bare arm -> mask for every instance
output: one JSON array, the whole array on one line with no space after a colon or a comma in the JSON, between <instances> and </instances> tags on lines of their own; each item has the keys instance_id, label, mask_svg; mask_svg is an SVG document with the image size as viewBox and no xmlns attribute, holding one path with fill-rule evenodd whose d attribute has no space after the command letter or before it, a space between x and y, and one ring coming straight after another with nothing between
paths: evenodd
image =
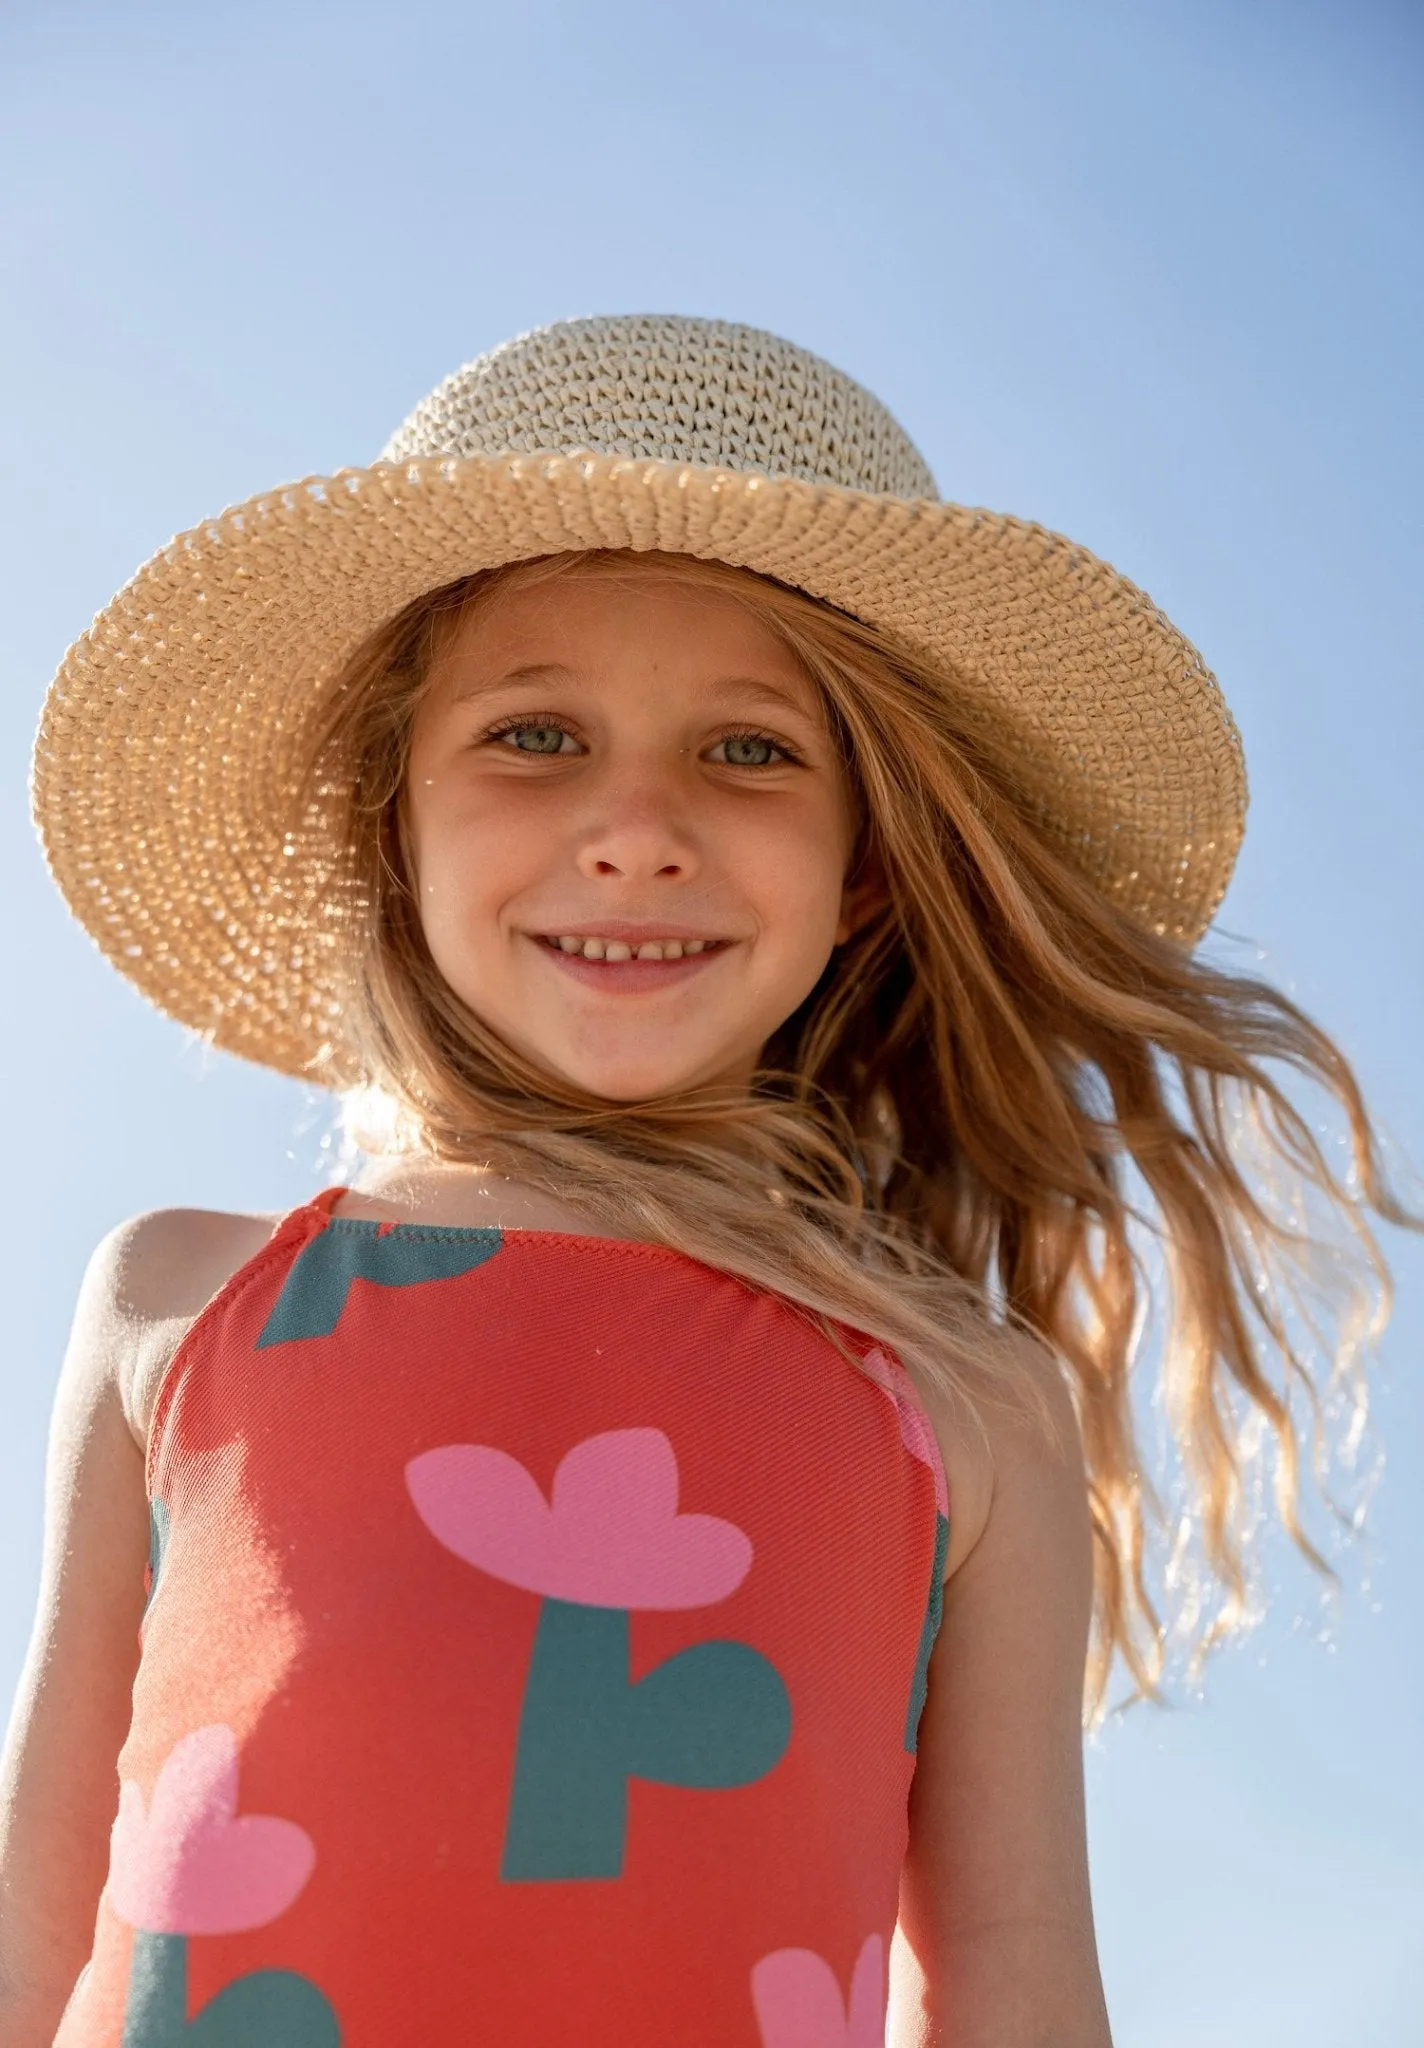
<instances>
[{"instance_id":1,"label":"bare arm","mask_svg":"<svg viewBox=\"0 0 1424 2048\"><path fill-rule=\"evenodd\" d=\"M1027 1425L994 1426L992 1494L980 1533L946 1583L944 1618L932 1661L910 1807L910 1844L903 1875L892 2003L894 2048L1111 2048L1093 1927L1087 1863L1081 1732L1082 1692L1092 1592L1091 1533L1081 1446L1069 1397L1050 1364L1041 1366L1061 1444L1057 1449ZM932 1406L932 1417L948 1440L949 1420Z\"/></svg>"},{"instance_id":2,"label":"bare arm","mask_svg":"<svg viewBox=\"0 0 1424 2048\"><path fill-rule=\"evenodd\" d=\"M36 1618L0 1762L0 2037L8 2048L48 2048L91 1944L118 1795L116 1761L129 1727L149 1541L142 1417L135 1409L136 1390L151 1389L191 1316L271 1229L267 1220L175 1211L144 1217L113 1232L96 1251L85 1276L53 1404L45 1474L45 1530Z\"/></svg>"}]
</instances>

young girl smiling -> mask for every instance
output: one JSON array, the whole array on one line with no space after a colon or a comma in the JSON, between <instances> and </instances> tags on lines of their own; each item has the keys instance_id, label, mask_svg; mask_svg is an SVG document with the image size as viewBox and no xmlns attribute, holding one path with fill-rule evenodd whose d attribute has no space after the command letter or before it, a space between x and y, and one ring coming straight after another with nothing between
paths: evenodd
<instances>
[{"instance_id":1,"label":"young girl smiling","mask_svg":"<svg viewBox=\"0 0 1424 2048\"><path fill-rule=\"evenodd\" d=\"M1300 1407L1354 1372L1350 1332L1384 1278L1365 1211L1395 1218L1358 1088L1335 1046L1282 996L1193 957L1229 876L1245 814L1239 743L1214 682L1183 638L1116 572L1041 528L941 503L918 453L868 392L776 337L710 321L639 318L566 323L505 345L425 400L376 464L244 505L165 549L72 651L51 695L36 760L36 812L59 886L109 956L162 1008L223 1046L338 1090L367 1165L285 1218L165 1211L120 1227L94 1256L59 1385L41 1611L6 1750L0 1996L13 2048L321 2048L464 2040L737 2048L1105 2048L1083 1826L1080 1715L1100 1711L1113 1660L1148 1694L1162 1676L1155 1496L1133 1434L1132 1360L1154 1355L1193 1507L1206 1642L1242 1617L1252 1459L1275 1446L1278 1508L1296 1538ZM1269 1071L1281 1060L1327 1087L1349 1120L1355 1184L1341 1179ZM1313 1201L1328 1254L1294 1219Z\"/></svg>"}]
</instances>

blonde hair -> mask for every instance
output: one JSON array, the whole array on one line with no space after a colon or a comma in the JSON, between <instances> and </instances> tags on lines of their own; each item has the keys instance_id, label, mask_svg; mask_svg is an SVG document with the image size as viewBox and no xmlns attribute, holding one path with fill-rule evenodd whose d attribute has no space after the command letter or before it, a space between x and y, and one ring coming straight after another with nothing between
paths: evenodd
<instances>
[{"instance_id":1,"label":"blonde hair","mask_svg":"<svg viewBox=\"0 0 1424 2048\"><path fill-rule=\"evenodd\" d=\"M1363 1418L1362 1360L1389 1310L1389 1280L1365 1212L1412 1222L1386 1186L1374 1132L1353 1073L1334 1043L1286 997L1260 981L1219 970L1133 922L1077 871L1044 830L1038 800L997 728L948 677L863 623L749 572L681 557L593 554L546 558L481 574L422 598L368 640L337 680L311 754L311 787L341 807L361 902L332 1082L388 1105L393 1146L448 1160L491 1160L576 1207L610 1235L653 1238L789 1299L839 1342L837 1326L872 1335L942 1386L971 1423L993 1404L1046 1417L1039 1385L1045 1348L1069 1382L1082 1433L1096 1543L1095 1625L1085 1699L1095 1718L1116 1656L1139 1694L1159 1696L1171 1628L1198 1653L1251 1619L1249 1537L1270 1449L1278 1517L1312 1564L1330 1569L1300 1521L1303 1424L1322 1486L1337 1435L1348 1452ZM709 1091L629 1105L585 1096L520 1057L458 999L430 961L409 879L403 783L412 722L437 651L468 608L532 581L590 573L658 576L735 597L785 643L817 684L862 815L854 863L883 877L885 903L835 954L819 985L769 1041L750 1098ZM1184 1498L1175 1527L1143 1466L1133 1405L1133 1364L1153 1347ZM1281 1064L1322 1087L1345 1115L1353 1174L1340 1174L1269 1067Z\"/></svg>"}]
</instances>

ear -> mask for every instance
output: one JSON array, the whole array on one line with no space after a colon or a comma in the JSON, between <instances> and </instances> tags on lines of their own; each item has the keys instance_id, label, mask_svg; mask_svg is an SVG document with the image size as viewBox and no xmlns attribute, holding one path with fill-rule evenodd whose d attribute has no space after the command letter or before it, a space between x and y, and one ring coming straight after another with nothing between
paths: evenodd
<instances>
[{"instance_id":1,"label":"ear","mask_svg":"<svg viewBox=\"0 0 1424 2048\"><path fill-rule=\"evenodd\" d=\"M835 945L841 946L889 902L889 893L878 866L863 870L843 887L840 919L836 928Z\"/></svg>"}]
</instances>

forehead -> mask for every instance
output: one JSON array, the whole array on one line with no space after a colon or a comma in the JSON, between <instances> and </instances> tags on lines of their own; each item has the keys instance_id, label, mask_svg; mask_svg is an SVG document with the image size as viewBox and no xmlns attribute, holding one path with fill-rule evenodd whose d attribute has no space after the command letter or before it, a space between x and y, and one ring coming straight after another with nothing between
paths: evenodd
<instances>
[{"instance_id":1,"label":"forehead","mask_svg":"<svg viewBox=\"0 0 1424 2048\"><path fill-rule=\"evenodd\" d=\"M638 569L636 564L612 570L595 569L498 587L470 605L444 628L430 676L449 700L461 701L507 685L560 678L588 685L636 676L718 697L758 695L820 722L824 714L819 689L796 654L767 618L734 591Z\"/></svg>"}]
</instances>

